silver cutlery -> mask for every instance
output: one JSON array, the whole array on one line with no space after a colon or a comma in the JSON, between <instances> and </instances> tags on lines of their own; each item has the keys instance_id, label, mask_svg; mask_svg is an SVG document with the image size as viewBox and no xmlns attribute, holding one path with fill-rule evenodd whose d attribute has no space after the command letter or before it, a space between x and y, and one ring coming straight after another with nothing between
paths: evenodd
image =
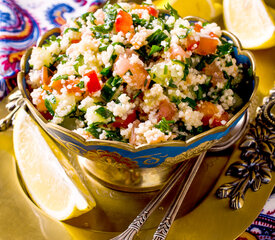
<instances>
[{"instance_id":1,"label":"silver cutlery","mask_svg":"<svg viewBox=\"0 0 275 240\"><path fill-rule=\"evenodd\" d=\"M150 216L163 200L178 181L181 177L184 172L189 166L189 161L184 161L186 162L181 163L177 170L171 177L166 184L161 190L146 206L133 221L124 232L117 236L110 240L130 240L134 238L134 237L144 224ZM174 200L171 204L159 225L153 237L153 240L162 240L166 239L167 235L181 205L182 205L183 201L200 166L205 156L207 151L203 151L196 160L188 176L187 180L182 183L178 192ZM229 133L225 136L208 151L214 152L221 151L226 149L233 145L243 134L249 121L248 113L247 111L240 121L232 128Z\"/></svg>"}]
</instances>

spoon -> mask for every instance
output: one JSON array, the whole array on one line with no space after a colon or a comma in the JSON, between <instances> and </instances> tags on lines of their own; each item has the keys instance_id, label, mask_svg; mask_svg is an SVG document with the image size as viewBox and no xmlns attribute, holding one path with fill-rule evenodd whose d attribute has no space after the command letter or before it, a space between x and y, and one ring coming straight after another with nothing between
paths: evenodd
<instances>
[{"instance_id":1,"label":"spoon","mask_svg":"<svg viewBox=\"0 0 275 240\"><path fill-rule=\"evenodd\" d=\"M117 236L110 240L130 240L134 237L144 224L150 216L179 180L183 173L186 169L188 165L188 161L182 162L177 170L171 177L168 182L161 190L146 206L133 221L124 232ZM180 187L179 191L174 200L167 211L159 225L153 237L153 240L164 240L166 237L181 205L196 174L205 156L207 151L203 151L199 156L196 161L192 168L191 172L189 173L188 178ZM246 112L236 125L231 129L229 133L225 136L208 151L216 152L224 150L228 148L232 145L242 136L245 131L248 124L249 117L248 116L248 112Z\"/></svg>"}]
</instances>

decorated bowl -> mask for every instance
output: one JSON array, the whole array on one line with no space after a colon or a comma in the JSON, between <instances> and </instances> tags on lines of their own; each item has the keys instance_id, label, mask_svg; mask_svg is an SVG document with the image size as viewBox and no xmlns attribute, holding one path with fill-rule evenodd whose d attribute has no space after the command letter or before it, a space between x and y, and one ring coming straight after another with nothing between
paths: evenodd
<instances>
[{"instance_id":1,"label":"decorated bowl","mask_svg":"<svg viewBox=\"0 0 275 240\"><path fill-rule=\"evenodd\" d=\"M257 88L258 80L255 74L255 63L253 55L248 51L242 49L241 45L237 37L227 31L222 31L223 37L231 40L234 44L234 50L233 55L236 59L238 63L242 63L252 70L242 96L244 103L242 107L225 125L216 127L201 133L185 141L177 140L170 140L165 142L154 144L148 144L140 146L134 146L130 144L116 141L93 139L88 141L78 134L61 126L48 121L41 114L32 103L26 80L26 76L30 70L29 61L32 51L32 47L25 53L21 61L21 70L18 74L18 86L31 113L40 125L50 136L67 149L80 156L80 163L90 173L112 185L121 185L120 189L124 189L123 185L135 188L148 187L154 188L166 180L170 172L175 166L179 162L198 156L201 152L209 149L230 131L239 121L243 116L248 108ZM37 46L41 46L52 35L60 36L60 28L55 28L44 34L37 42ZM194 17L186 17L187 21L202 21L202 19ZM119 175L116 169L120 169Z\"/></svg>"}]
</instances>

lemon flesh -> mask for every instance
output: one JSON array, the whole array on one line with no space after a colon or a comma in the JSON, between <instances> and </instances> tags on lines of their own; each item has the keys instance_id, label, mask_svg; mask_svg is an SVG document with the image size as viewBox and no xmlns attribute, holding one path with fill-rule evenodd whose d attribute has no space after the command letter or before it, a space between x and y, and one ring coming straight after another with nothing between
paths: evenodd
<instances>
[{"instance_id":1,"label":"lemon flesh","mask_svg":"<svg viewBox=\"0 0 275 240\"><path fill-rule=\"evenodd\" d=\"M161 9L164 9L168 2L172 7L176 9L181 17L192 16L197 16L203 18L207 20L211 20L217 17L222 14L222 7L221 0L169 0L158 0L154 1L154 3L157 7Z\"/></svg>"},{"instance_id":2,"label":"lemon flesh","mask_svg":"<svg viewBox=\"0 0 275 240\"><path fill-rule=\"evenodd\" d=\"M25 110L20 109L17 114L14 123L13 140L14 146L14 150L19 170L29 195L36 204L49 215L59 220L63 220L78 216L90 210L95 206L95 202L83 185L81 185L80 181L70 164L69 161L53 141L36 123ZM66 172L70 172L70 179ZM76 182L80 188L76 187Z\"/></svg>"},{"instance_id":3,"label":"lemon flesh","mask_svg":"<svg viewBox=\"0 0 275 240\"><path fill-rule=\"evenodd\" d=\"M274 20L269 10L265 4L262 0L224 0L223 5L224 21L227 29L233 33L239 38L241 42L243 47L247 49L262 49L271 47L275 45L275 27Z\"/></svg>"}]
</instances>

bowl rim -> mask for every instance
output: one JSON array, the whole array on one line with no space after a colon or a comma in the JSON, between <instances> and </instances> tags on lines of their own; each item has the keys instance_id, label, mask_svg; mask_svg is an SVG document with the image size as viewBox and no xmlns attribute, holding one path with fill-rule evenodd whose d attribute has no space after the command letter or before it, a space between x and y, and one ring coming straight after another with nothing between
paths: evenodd
<instances>
[{"instance_id":1,"label":"bowl rim","mask_svg":"<svg viewBox=\"0 0 275 240\"><path fill-rule=\"evenodd\" d=\"M95 139L87 140L80 135L66 128L48 121L43 117L41 113L37 110L31 102L24 89L23 84L23 80L27 72L25 72L26 63L32 51L33 47L29 48L25 53L22 58L20 64L20 71L17 77L18 86L28 107L35 118L44 129L48 132L48 128L55 131L61 132L66 135L81 143L84 147L96 145L107 146L121 149L135 153L144 150L163 147L186 147L202 139L207 136L226 131L248 108L257 91L259 80L256 74L255 58L251 52L243 49L241 44L238 38L232 33L226 30L222 30L222 35L230 38L233 42L237 49L237 54L247 56L251 62L252 71L254 82L254 88L248 100L245 104L225 125L212 128L197 135L196 135L185 141L179 140L170 140L163 142L155 144L145 144L138 146L134 146L128 143L121 142L117 141ZM37 42L36 46L41 46L46 38L53 34L60 34L61 31L60 28L54 28L41 35ZM208 21L199 17L190 16L182 18L189 21L197 21L206 22Z\"/></svg>"}]
</instances>

